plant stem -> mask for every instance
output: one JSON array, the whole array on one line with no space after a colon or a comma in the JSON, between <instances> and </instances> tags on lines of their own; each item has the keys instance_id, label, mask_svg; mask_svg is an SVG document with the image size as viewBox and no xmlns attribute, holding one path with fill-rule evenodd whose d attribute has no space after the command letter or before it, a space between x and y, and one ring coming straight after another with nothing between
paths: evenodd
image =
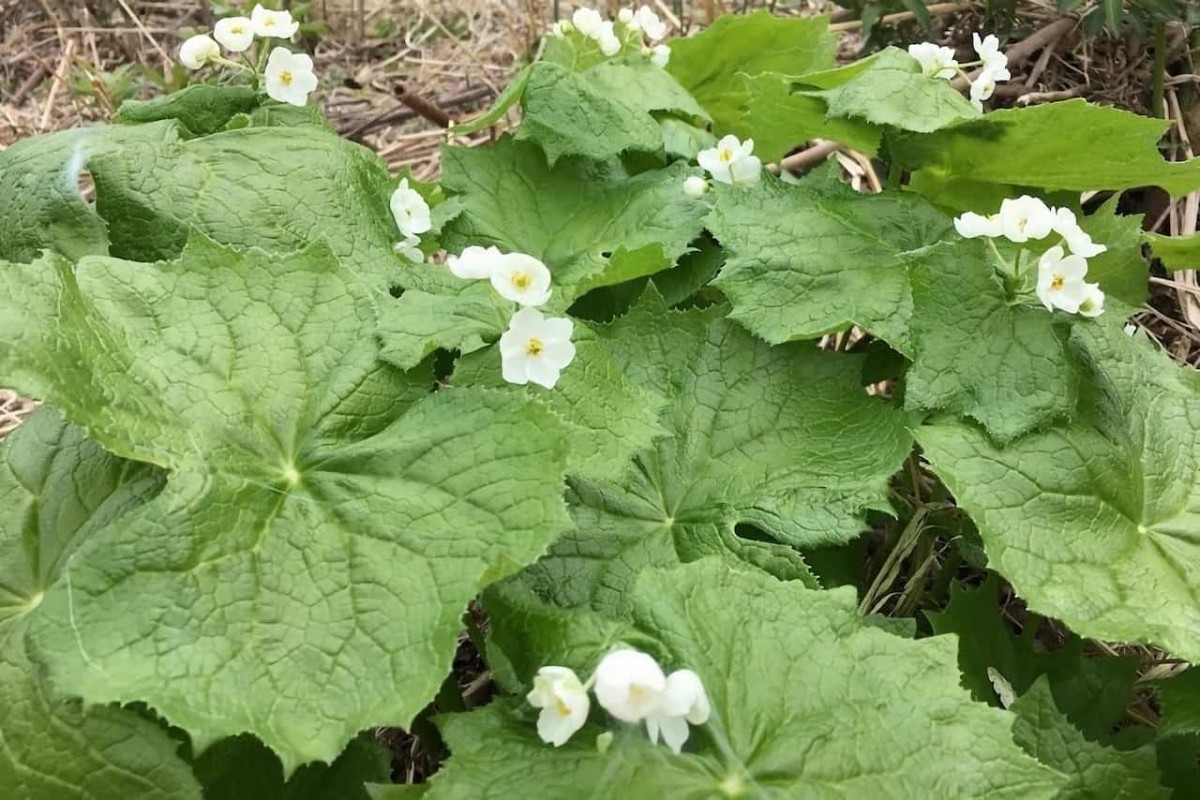
<instances>
[{"instance_id":1,"label":"plant stem","mask_svg":"<svg viewBox=\"0 0 1200 800\"><path fill-rule=\"evenodd\" d=\"M1151 106L1153 115L1157 118L1165 118L1164 91L1166 64L1166 23L1161 21L1156 24L1154 35L1154 57L1152 75L1152 91Z\"/></svg>"}]
</instances>

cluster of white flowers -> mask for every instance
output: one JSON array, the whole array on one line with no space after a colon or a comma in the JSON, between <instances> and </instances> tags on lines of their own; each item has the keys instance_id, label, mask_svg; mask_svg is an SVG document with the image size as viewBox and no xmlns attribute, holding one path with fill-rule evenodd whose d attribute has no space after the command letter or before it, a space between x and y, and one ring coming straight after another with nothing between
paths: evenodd
<instances>
[{"instance_id":1,"label":"cluster of white flowers","mask_svg":"<svg viewBox=\"0 0 1200 800\"><path fill-rule=\"evenodd\" d=\"M504 253L495 247L469 246L458 255L448 257L447 266L456 277L469 280L489 280L492 287L500 296L523 307L513 315L499 343L503 379L510 383L523 385L531 382L549 389L555 386L562 372L574 359L576 350L572 341L573 321L565 317L547 317L538 309L551 298L551 273L542 261L523 253Z\"/></svg>"},{"instance_id":2,"label":"cluster of white flowers","mask_svg":"<svg viewBox=\"0 0 1200 800\"><path fill-rule=\"evenodd\" d=\"M233 54L242 54L250 48L256 38L290 40L297 32L300 24L293 20L289 11L270 10L256 4L249 17L232 17L222 19L216 23L212 36L201 34L190 37L180 47L179 60L187 69L197 70L211 63L221 64L239 69L256 72L253 68L225 59L222 55L221 47ZM314 73L312 60L308 55L293 53L284 47L275 47L270 53L263 72L263 81L268 96L277 101L297 106L305 106L309 94L316 89L318 81Z\"/></svg>"},{"instance_id":3,"label":"cluster of white flowers","mask_svg":"<svg viewBox=\"0 0 1200 800\"><path fill-rule=\"evenodd\" d=\"M570 21L555 22L550 31L551 35L561 38L574 29L585 37L595 40L605 56L614 56L621 50L622 42L618 35L613 21L604 19L597 10L590 8L580 8L574 12ZM620 9L617 21L630 31L641 33L646 43L642 50L649 55L652 63L663 68L669 63L670 47L660 42L667 36L667 26L649 6L643 5L635 11L632 7Z\"/></svg>"},{"instance_id":4,"label":"cluster of white flowers","mask_svg":"<svg viewBox=\"0 0 1200 800\"><path fill-rule=\"evenodd\" d=\"M733 135L727 135L718 141L716 147L700 151L697 155L697 161L700 167L707 171L713 180L721 183L743 185L755 184L761 180L762 165L761 160L753 154L754 143L751 138L743 142ZM703 197L708 187L704 179L693 175L684 181L683 190L688 196L695 198Z\"/></svg>"},{"instance_id":5,"label":"cluster of white flowers","mask_svg":"<svg viewBox=\"0 0 1200 800\"><path fill-rule=\"evenodd\" d=\"M997 82L1009 80L1011 75L1007 65L1007 56L999 50L999 41L995 35L982 36L973 32L973 47L980 60L964 64L957 62L953 49L926 42L908 46L908 53L920 64L924 75L934 78L950 80L960 73L964 75L963 67L982 67L970 87L969 100L976 109L982 111L982 102L990 98L995 90Z\"/></svg>"},{"instance_id":6,"label":"cluster of white flowers","mask_svg":"<svg viewBox=\"0 0 1200 800\"><path fill-rule=\"evenodd\" d=\"M390 199L390 207L397 226L404 239L395 245L396 252L417 263L422 263L425 257L419 247L421 234L429 231L432 227L431 210L424 198L420 193L410 187L407 179L402 179Z\"/></svg>"},{"instance_id":7,"label":"cluster of white flowers","mask_svg":"<svg viewBox=\"0 0 1200 800\"><path fill-rule=\"evenodd\" d=\"M675 753L679 754L690 733L690 725L704 725L708 720L712 709L700 678L695 672L685 669L666 674L654 658L640 651L626 648L611 652L600 661L593 676L585 686L570 668L558 666L542 667L535 678L533 690L527 694L528 703L541 710L536 726L541 739L557 747L563 744L585 724L590 709L589 688L593 686L597 701L612 717L627 723L644 723L651 742L656 744L660 739Z\"/></svg>"},{"instance_id":8,"label":"cluster of white flowers","mask_svg":"<svg viewBox=\"0 0 1200 800\"><path fill-rule=\"evenodd\" d=\"M1103 313L1105 296L1098 284L1084 281L1088 268L1087 259L1105 252L1108 247L1097 243L1080 227L1074 213L1068 208L1052 208L1038 198L1026 195L1017 198L1005 199L997 213L986 216L969 212L955 219L955 229L965 238L1003 238L1019 244L1043 240L1055 233L1062 242L1047 249L1039 258L1036 292L1039 299L1048 310L1058 309L1070 313L1093 317Z\"/></svg>"}]
</instances>

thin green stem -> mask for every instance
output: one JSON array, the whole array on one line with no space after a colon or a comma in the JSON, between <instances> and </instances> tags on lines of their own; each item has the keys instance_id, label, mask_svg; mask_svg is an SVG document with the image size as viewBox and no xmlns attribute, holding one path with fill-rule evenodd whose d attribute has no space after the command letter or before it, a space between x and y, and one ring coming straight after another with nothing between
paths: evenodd
<instances>
[{"instance_id":1,"label":"thin green stem","mask_svg":"<svg viewBox=\"0 0 1200 800\"><path fill-rule=\"evenodd\" d=\"M213 63L218 64L241 71L248 72L254 72L254 70L245 65L220 56L216 56L209 60Z\"/></svg>"}]
</instances>

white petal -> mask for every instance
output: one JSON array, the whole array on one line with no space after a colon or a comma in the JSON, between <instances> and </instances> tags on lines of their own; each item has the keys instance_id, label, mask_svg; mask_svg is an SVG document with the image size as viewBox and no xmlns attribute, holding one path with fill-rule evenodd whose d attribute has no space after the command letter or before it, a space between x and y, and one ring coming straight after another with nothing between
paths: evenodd
<instances>
[{"instance_id":1,"label":"white petal","mask_svg":"<svg viewBox=\"0 0 1200 800\"><path fill-rule=\"evenodd\" d=\"M595 695L602 707L617 719L627 722L638 722L645 718L656 706L665 686L665 676L656 661L650 655L631 649L623 649L607 654L598 665L595 674Z\"/></svg>"},{"instance_id":2,"label":"white petal","mask_svg":"<svg viewBox=\"0 0 1200 800\"><path fill-rule=\"evenodd\" d=\"M671 51L669 45L661 44L654 47L650 60L653 65L664 69L668 64L670 59Z\"/></svg>"},{"instance_id":3,"label":"white petal","mask_svg":"<svg viewBox=\"0 0 1200 800\"><path fill-rule=\"evenodd\" d=\"M541 330L545 339L550 342L569 342L573 334L574 325L572 320L568 318L563 317L561 318L545 318L542 324Z\"/></svg>"},{"instance_id":4,"label":"white petal","mask_svg":"<svg viewBox=\"0 0 1200 800\"><path fill-rule=\"evenodd\" d=\"M664 717L659 724L661 737L666 745L676 754L680 754L683 746L689 737L690 730L687 721L682 717Z\"/></svg>"},{"instance_id":5,"label":"white petal","mask_svg":"<svg viewBox=\"0 0 1200 800\"><path fill-rule=\"evenodd\" d=\"M594 37L598 35L603 24L603 20L599 12L594 9L588 8L580 8L575 11L572 17L572 22L575 28L582 34L589 37Z\"/></svg>"},{"instance_id":6,"label":"white petal","mask_svg":"<svg viewBox=\"0 0 1200 800\"><path fill-rule=\"evenodd\" d=\"M954 220L955 230L965 238L990 237L1000 236L1002 232L1002 224L998 215L986 216L970 212L966 212Z\"/></svg>"},{"instance_id":7,"label":"white petal","mask_svg":"<svg viewBox=\"0 0 1200 800\"><path fill-rule=\"evenodd\" d=\"M530 382L540 385L547 389L553 389L560 377L561 370L546 360L543 356L529 358L526 364L526 374Z\"/></svg>"},{"instance_id":8,"label":"white petal","mask_svg":"<svg viewBox=\"0 0 1200 800\"><path fill-rule=\"evenodd\" d=\"M739 152L742 146L741 141L735 136L730 134L721 138L718 142L715 151L732 150L735 154Z\"/></svg>"},{"instance_id":9,"label":"white petal","mask_svg":"<svg viewBox=\"0 0 1200 800\"><path fill-rule=\"evenodd\" d=\"M707 722L711 709L700 676L692 670L682 669L671 673L667 678L660 708L665 716L686 718L695 725Z\"/></svg>"},{"instance_id":10,"label":"white petal","mask_svg":"<svg viewBox=\"0 0 1200 800\"><path fill-rule=\"evenodd\" d=\"M220 48L216 41L206 35L195 35L184 41L179 50L179 61L186 68L190 70L196 70L201 68L214 58L220 57Z\"/></svg>"},{"instance_id":11,"label":"white petal","mask_svg":"<svg viewBox=\"0 0 1200 800\"><path fill-rule=\"evenodd\" d=\"M517 353L509 356L501 347L501 357L502 377L508 383L518 385L526 385L529 380L527 369L529 360L523 348Z\"/></svg>"},{"instance_id":12,"label":"white petal","mask_svg":"<svg viewBox=\"0 0 1200 800\"><path fill-rule=\"evenodd\" d=\"M576 346L571 341L547 341L543 343L544 349L540 358L555 369L560 371L564 369L574 360L576 353Z\"/></svg>"},{"instance_id":13,"label":"white petal","mask_svg":"<svg viewBox=\"0 0 1200 800\"><path fill-rule=\"evenodd\" d=\"M213 36L219 44L227 50L234 53L242 53L252 45L254 38L254 32L253 25L250 19L245 17L231 17L218 20L215 25Z\"/></svg>"},{"instance_id":14,"label":"white petal","mask_svg":"<svg viewBox=\"0 0 1200 800\"><path fill-rule=\"evenodd\" d=\"M1090 283L1086 285L1086 290L1079 308L1079 313L1084 316L1091 317L1096 317L1103 313L1104 309L1105 295L1097 283Z\"/></svg>"},{"instance_id":15,"label":"white petal","mask_svg":"<svg viewBox=\"0 0 1200 800\"><path fill-rule=\"evenodd\" d=\"M740 184L753 184L760 181L762 168L761 160L757 157L751 155L736 159L730 166L730 176L733 183Z\"/></svg>"},{"instance_id":16,"label":"white petal","mask_svg":"<svg viewBox=\"0 0 1200 800\"><path fill-rule=\"evenodd\" d=\"M701 168L711 173L726 166L720 159L720 150L716 148L700 150L697 156L697 162Z\"/></svg>"},{"instance_id":17,"label":"white petal","mask_svg":"<svg viewBox=\"0 0 1200 800\"><path fill-rule=\"evenodd\" d=\"M1081 279L1086 275L1088 267L1085 259L1077 255L1070 255L1062 259L1059 263L1058 270L1068 282L1073 282Z\"/></svg>"},{"instance_id":18,"label":"white petal","mask_svg":"<svg viewBox=\"0 0 1200 800\"><path fill-rule=\"evenodd\" d=\"M453 255L447 258L447 267L453 275L462 279L476 280L489 278L492 270L502 257L497 247L468 246L458 255Z\"/></svg>"}]
</instances>

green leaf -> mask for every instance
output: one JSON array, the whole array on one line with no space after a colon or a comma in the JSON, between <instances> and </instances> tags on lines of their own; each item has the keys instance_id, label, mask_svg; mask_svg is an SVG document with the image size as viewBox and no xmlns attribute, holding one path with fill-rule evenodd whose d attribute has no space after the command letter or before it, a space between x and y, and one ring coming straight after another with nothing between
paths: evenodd
<instances>
[{"instance_id":1,"label":"green leaf","mask_svg":"<svg viewBox=\"0 0 1200 800\"><path fill-rule=\"evenodd\" d=\"M1121 751L1088 741L1057 709L1046 679L1042 677L1011 708L1019 718L1013 728L1014 739L1024 750L1047 766L1067 776L1070 781L1057 797L1063 800L1083 800L1087 798L1111 798L1125 800L1135 800L1170 797L1170 793L1159 784L1157 762L1153 745L1146 745L1135 750Z\"/></svg>"},{"instance_id":2,"label":"green leaf","mask_svg":"<svg viewBox=\"0 0 1200 800\"><path fill-rule=\"evenodd\" d=\"M775 73L764 73L745 80L747 101L742 120L735 132L744 137L754 137L755 153L765 161L776 161L804 142L817 138L832 140L869 154L877 153L882 130L860 120L836 119L826 116L826 104L822 99L794 92L795 78Z\"/></svg>"},{"instance_id":3,"label":"green leaf","mask_svg":"<svg viewBox=\"0 0 1200 800\"><path fill-rule=\"evenodd\" d=\"M431 783L430 800L526 797L533 800L579 796L580 786L596 797L692 798L772 796L803 797L948 797L1053 798L1063 779L1021 753L1011 740L1011 715L973 702L957 684L953 640L945 637L911 641L869 626L857 613L854 590L816 591L760 573L739 572L711 559L672 570L645 572L630 600L634 626L658 642L652 649L668 669L689 668L700 674L713 706L709 724L693 729L686 752L677 756L661 745L652 746L641 727L621 726L608 752L600 753L594 739L605 727L590 723L562 748L546 746L536 738L533 710L513 702L495 703L483 710L439 721L453 756ZM555 653L547 653L545 663L559 663Z\"/></svg>"},{"instance_id":4,"label":"green leaf","mask_svg":"<svg viewBox=\"0 0 1200 800\"><path fill-rule=\"evenodd\" d=\"M455 135L466 135L474 133L497 124L507 113L512 106L519 102L534 65L530 65L523 68L512 77L503 91L498 95L491 108L484 115L465 123L455 123L453 128Z\"/></svg>"},{"instance_id":5,"label":"green leaf","mask_svg":"<svg viewBox=\"0 0 1200 800\"><path fill-rule=\"evenodd\" d=\"M1200 668L1193 667L1174 677L1157 683L1159 698L1163 713L1161 730L1167 735L1200 733Z\"/></svg>"},{"instance_id":6,"label":"green leaf","mask_svg":"<svg viewBox=\"0 0 1200 800\"><path fill-rule=\"evenodd\" d=\"M177 92L147 100L130 100L122 103L114 116L114 121L129 124L141 124L165 120L178 120L183 129L193 136L206 136L222 130L237 115L250 113L260 106L260 94L250 86L222 85L201 83L191 85Z\"/></svg>"},{"instance_id":7,"label":"green leaf","mask_svg":"<svg viewBox=\"0 0 1200 800\"><path fill-rule=\"evenodd\" d=\"M1075 325L1071 343L1088 370L1076 417L1070 424L1027 436L1000 450L981 431L967 423L941 420L916 432L930 463L978 525L992 567L1006 577L1034 611L1060 619L1081 635L1106 639L1153 642L1191 661L1200 658L1200 644L1194 634L1200 624L1200 475L1200 378L1192 371L1178 368L1147 342L1126 336L1117 324Z\"/></svg>"},{"instance_id":8,"label":"green leaf","mask_svg":"<svg viewBox=\"0 0 1200 800\"><path fill-rule=\"evenodd\" d=\"M1168 236L1152 233L1145 233L1144 238L1149 245L1154 256L1160 260L1165 268L1169 270L1190 269L1200 269L1200 234L1194 234L1187 236Z\"/></svg>"},{"instance_id":9,"label":"green leaf","mask_svg":"<svg viewBox=\"0 0 1200 800\"><path fill-rule=\"evenodd\" d=\"M225 736L252 732L280 755L287 776L304 762L333 760L355 733L372 725L407 725L435 694L451 664L463 609L481 588L536 559L568 524L561 497L565 455L561 431L550 413L510 395L463 389L427 397L429 372L401 373L376 359L374 304L366 288L320 246L285 256L236 251L195 239L178 262L149 265L93 256L72 267L54 259L0 269L0 374L26 392L48 398L111 451L171 469L163 495L90 538L42 606L31 635L57 686L90 702L143 701L190 734L198 750Z\"/></svg>"},{"instance_id":10,"label":"green leaf","mask_svg":"<svg viewBox=\"0 0 1200 800\"><path fill-rule=\"evenodd\" d=\"M512 314L513 305L496 294L487 282L458 281L457 286L447 286L436 292L408 289L396 300L384 300L380 303L379 318L380 357L404 370L414 367L437 349L457 350L465 354L480 349L493 340L505 329Z\"/></svg>"},{"instance_id":11,"label":"green leaf","mask_svg":"<svg viewBox=\"0 0 1200 800\"><path fill-rule=\"evenodd\" d=\"M1078 216L1079 225L1097 242L1105 244L1109 250L1088 260L1088 279L1099 283L1105 294L1137 308L1148 298L1149 277L1147 261L1143 254L1143 215L1117 215L1119 196L1115 195L1092 214Z\"/></svg>"},{"instance_id":12,"label":"green leaf","mask_svg":"<svg viewBox=\"0 0 1200 800\"><path fill-rule=\"evenodd\" d=\"M743 117L747 109L753 110L752 97L745 80L764 73L797 75L829 69L835 64L836 39L828 30L828 17L784 18L763 11L752 14L721 16L698 35L671 41L671 56L667 69L712 117L716 135L732 134L757 137L760 133ZM800 136L791 145L804 141Z\"/></svg>"},{"instance_id":13,"label":"green leaf","mask_svg":"<svg viewBox=\"0 0 1200 800\"><path fill-rule=\"evenodd\" d=\"M934 168L961 178L1075 191L1130 188L1156 184L1176 197L1200 187L1200 158L1181 163L1164 162L1156 145L1170 123L1140 116L1111 107L1092 105L1081 99L993 111L983 117L927 135L899 135L890 140L891 154L908 168Z\"/></svg>"},{"instance_id":14,"label":"green leaf","mask_svg":"<svg viewBox=\"0 0 1200 800\"><path fill-rule=\"evenodd\" d=\"M918 62L905 52L890 46L869 59L830 71L798 77L795 83L813 88L800 94L822 99L827 105L827 116L835 118L861 119L876 125L886 125L906 131L928 132L938 130L960 120L977 118L980 114L959 91L955 90L948 81L924 76Z\"/></svg>"},{"instance_id":15,"label":"green leaf","mask_svg":"<svg viewBox=\"0 0 1200 800\"><path fill-rule=\"evenodd\" d=\"M544 261L554 275L554 305L563 308L590 288L618 283L667 269L689 250L689 243L701 233L707 203L687 197L682 191L683 180L695 170L682 164L629 177L613 164L598 164L578 158L563 158L552 168L536 146L506 138L489 147L443 149L443 187L463 201L464 212L446 225L442 244L453 253L468 245L496 245L503 251L528 253Z\"/></svg>"},{"instance_id":16,"label":"green leaf","mask_svg":"<svg viewBox=\"0 0 1200 800\"><path fill-rule=\"evenodd\" d=\"M736 187L716 186L715 205L707 224L728 254L728 261L715 282L731 299L734 318L771 343L810 338L858 324L906 354L911 351L908 328L913 303L905 267L911 252L939 242L951 229L951 221L922 199L906 192L863 196L846 187L817 187L807 181L792 186L766 177L760 186L749 192Z\"/></svg>"},{"instance_id":17,"label":"green leaf","mask_svg":"<svg viewBox=\"0 0 1200 800\"><path fill-rule=\"evenodd\" d=\"M1052 314L1039 305L1013 304L995 271L987 244L979 239L939 244L914 259L910 271L913 297L912 338L915 359L905 381L905 406L914 409L942 409L977 420L1002 444L1052 421L1069 415L1075 404L1080 372L1067 345L1069 327L1063 314Z\"/></svg>"},{"instance_id":18,"label":"green leaf","mask_svg":"<svg viewBox=\"0 0 1200 800\"><path fill-rule=\"evenodd\" d=\"M204 786L205 796L211 798L249 798L263 800L371 800L371 795L365 785L366 781L388 781L391 772L390 753L367 733L354 738L332 764L312 764L301 768L286 781L280 763L268 748L251 736L245 735L225 739L208 748L195 762L195 774Z\"/></svg>"},{"instance_id":19,"label":"green leaf","mask_svg":"<svg viewBox=\"0 0 1200 800\"><path fill-rule=\"evenodd\" d=\"M524 579L543 597L563 607L588 606L608 614L624 609L637 572L651 566L668 566L717 554L734 564L752 563L783 577L813 579L791 546L850 540L864 530L863 509L886 507L887 483L912 448L904 414L865 394L860 383L861 359L820 352L810 343L771 348L726 319L724 306L683 312L671 310L650 290L629 313L596 332L613 354L618 367L636 383L668 399L659 420L668 433L638 454L620 481L571 480L569 498L577 527L552 547L548 556L524 572ZM759 526L773 540L761 541L737 535L737 522Z\"/></svg>"},{"instance_id":20,"label":"green leaf","mask_svg":"<svg viewBox=\"0 0 1200 800\"><path fill-rule=\"evenodd\" d=\"M108 454L46 407L25 421L0 447L0 708L0 786L5 796L25 800L61 800L67 798L122 800L133 797L155 800L200 800L200 788L166 731L135 713L110 706L83 707L78 701L58 699L42 684L39 666L29 659L24 641L30 621L40 616L46 600L62 590L53 584L85 540L133 507L154 496L162 484L161 474L149 466L127 462Z\"/></svg>"}]
</instances>

